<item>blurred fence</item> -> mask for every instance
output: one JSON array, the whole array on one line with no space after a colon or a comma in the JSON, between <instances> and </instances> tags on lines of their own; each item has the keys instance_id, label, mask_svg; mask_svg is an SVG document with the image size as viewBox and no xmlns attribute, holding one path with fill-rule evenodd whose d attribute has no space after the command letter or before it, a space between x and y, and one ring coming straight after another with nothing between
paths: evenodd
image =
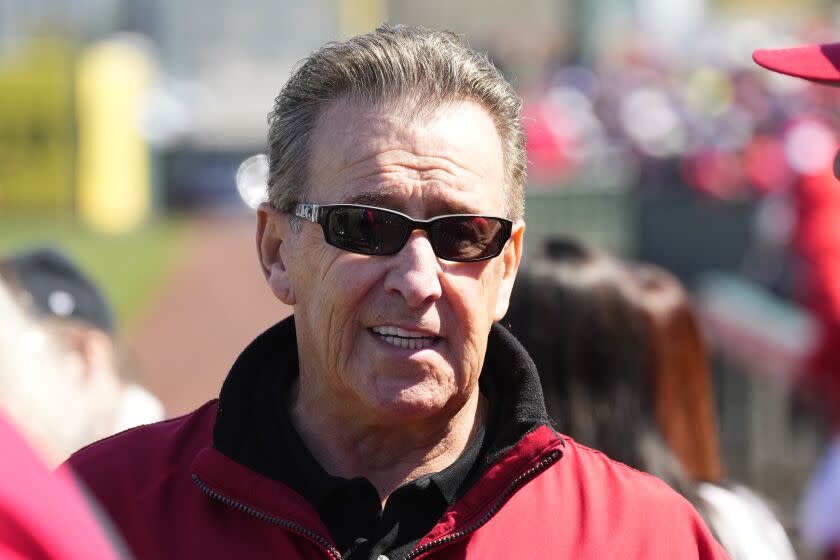
<instances>
[{"instance_id":1,"label":"blurred fence","mask_svg":"<svg viewBox=\"0 0 840 560\"><path fill-rule=\"evenodd\" d=\"M529 247L535 248L547 238L560 235L568 235L581 238L591 244L619 255L634 255L637 249L638 201L631 193L623 190L603 190L581 187L567 187L560 190L536 190L526 193L526 239Z\"/></svg>"}]
</instances>

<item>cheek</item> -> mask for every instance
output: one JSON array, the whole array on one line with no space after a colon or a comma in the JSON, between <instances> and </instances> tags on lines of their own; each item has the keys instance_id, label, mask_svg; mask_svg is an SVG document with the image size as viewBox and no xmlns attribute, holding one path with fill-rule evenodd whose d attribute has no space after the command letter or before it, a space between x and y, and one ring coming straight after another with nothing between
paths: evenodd
<instances>
[{"instance_id":1,"label":"cheek","mask_svg":"<svg viewBox=\"0 0 840 560\"><path fill-rule=\"evenodd\" d=\"M468 363L482 362L486 347L487 337L494 318L496 302L501 282L499 268L493 260L481 267L466 273L448 275L445 286L449 306L454 316L451 319L463 350L463 360Z\"/></svg>"},{"instance_id":2,"label":"cheek","mask_svg":"<svg viewBox=\"0 0 840 560\"><path fill-rule=\"evenodd\" d=\"M378 284L381 275L377 272L377 268L369 263L363 262L355 255L345 253L349 258L343 255L328 262L318 269L318 276L314 277L310 276L309 281L317 286L314 303L321 312L330 315L332 319L340 322L334 326L341 327L346 321L356 318L364 306L364 302L371 292Z\"/></svg>"},{"instance_id":3,"label":"cheek","mask_svg":"<svg viewBox=\"0 0 840 560\"><path fill-rule=\"evenodd\" d=\"M323 356L332 371L342 371L353 356L352 350L359 335L360 315L369 293L377 284L376 268L365 262L359 256L346 253L335 255L330 252L320 251L311 262L312 266L308 270L304 270L299 281L303 292L300 301L307 302L305 310L295 311L305 313L307 321L314 326L312 333L318 341Z\"/></svg>"},{"instance_id":4,"label":"cheek","mask_svg":"<svg viewBox=\"0 0 840 560\"><path fill-rule=\"evenodd\" d=\"M499 259L494 259L483 263L474 263L482 266L463 274L451 275L447 284L452 295L453 305L457 310L462 320L468 320L471 328L479 326L488 330L493 321L496 304L501 284L501 269Z\"/></svg>"}]
</instances>

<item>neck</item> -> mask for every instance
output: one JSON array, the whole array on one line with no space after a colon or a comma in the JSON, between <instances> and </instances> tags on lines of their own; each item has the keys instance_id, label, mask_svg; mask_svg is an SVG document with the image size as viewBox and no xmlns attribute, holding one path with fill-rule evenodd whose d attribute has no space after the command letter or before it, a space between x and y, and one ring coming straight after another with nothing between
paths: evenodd
<instances>
[{"instance_id":1,"label":"neck","mask_svg":"<svg viewBox=\"0 0 840 560\"><path fill-rule=\"evenodd\" d=\"M363 477L369 480L377 490L384 504L390 494L400 486L422 476L443 470L457 460L484 422L486 414L486 400L477 388L454 415L448 410L442 410L436 415L414 422L396 424L386 421L377 422L375 418L341 414L341 407L323 406L324 400L307 395L297 387L291 394L290 410L292 421L307 447L322 467L332 475L346 478Z\"/></svg>"}]
</instances>

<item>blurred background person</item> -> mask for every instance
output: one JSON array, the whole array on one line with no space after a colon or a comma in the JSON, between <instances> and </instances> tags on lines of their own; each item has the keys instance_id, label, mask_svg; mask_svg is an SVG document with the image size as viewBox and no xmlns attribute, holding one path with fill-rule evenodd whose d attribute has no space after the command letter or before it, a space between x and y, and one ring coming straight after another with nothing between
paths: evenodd
<instances>
[{"instance_id":1,"label":"blurred background person","mask_svg":"<svg viewBox=\"0 0 840 560\"><path fill-rule=\"evenodd\" d=\"M833 165L804 182L798 206L802 226L797 237L799 253L807 264L806 284L808 301L820 328L816 345L799 379L803 391L829 415L833 423L834 435L804 494L801 510L803 534L809 545L824 552L826 557L840 558L840 444L840 185L836 182L840 174L840 156L835 144ZM840 83L840 43L826 43L775 49L756 50L752 55L755 62L770 70L835 87Z\"/></svg>"},{"instance_id":2,"label":"blurred background person","mask_svg":"<svg viewBox=\"0 0 840 560\"><path fill-rule=\"evenodd\" d=\"M20 306L28 315L32 325L28 332L34 343L47 345L55 357L53 361L27 371L26 364L0 370L0 403L23 428L52 465L56 465L84 445L134 426L163 419L164 413L160 402L146 390L125 378L121 373L114 335L114 322L110 307L92 281L66 256L54 249L39 248L14 254L0 260L0 276L12 290Z\"/></svg>"},{"instance_id":3,"label":"blurred background person","mask_svg":"<svg viewBox=\"0 0 840 560\"><path fill-rule=\"evenodd\" d=\"M696 506L733 559L764 558L792 559L796 556L781 524L756 495L744 487L724 484L707 354L698 323L684 290L675 278L663 270L649 265L628 265L569 239L552 241L548 249L548 257L531 264L517 283L506 321L534 359L540 373L550 413L562 432L620 461L665 480Z\"/></svg>"},{"instance_id":4,"label":"blurred background person","mask_svg":"<svg viewBox=\"0 0 840 560\"><path fill-rule=\"evenodd\" d=\"M102 560L126 557L113 539L108 537L69 470L61 469L53 473L49 472L46 462L55 463L55 445L44 442L55 434L45 430L39 418L13 410L7 410L8 400L4 397L0 402L0 531L0 558L37 560L90 559ZM8 380L31 377L48 383L54 372L63 367L65 360L60 355L60 349L22 309L4 282L0 279L0 374L4 391L8 386ZM20 433L32 436L40 454L31 448ZM35 389L50 394L50 387L44 386ZM52 405L59 409L64 408L61 402L53 401ZM62 384L55 389L62 390L67 386Z\"/></svg>"},{"instance_id":5,"label":"blurred background person","mask_svg":"<svg viewBox=\"0 0 840 560\"><path fill-rule=\"evenodd\" d=\"M689 296L678 280L664 269L645 263L627 263L632 303L640 308L646 319L648 331L646 348L652 353L651 372L643 389L652 392L656 424L671 451L675 454L686 477L693 482L698 506L712 525L733 559L764 558L795 559L796 555L781 523L761 498L746 486L726 481L719 445L718 425L710 372L710 361L700 322Z\"/></svg>"}]
</instances>

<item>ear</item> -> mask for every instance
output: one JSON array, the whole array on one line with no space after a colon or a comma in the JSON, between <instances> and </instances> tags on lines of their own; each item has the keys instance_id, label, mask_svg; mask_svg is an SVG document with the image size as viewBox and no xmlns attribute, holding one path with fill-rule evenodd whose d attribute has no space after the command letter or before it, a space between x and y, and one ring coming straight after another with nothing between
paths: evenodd
<instances>
[{"instance_id":1,"label":"ear","mask_svg":"<svg viewBox=\"0 0 840 560\"><path fill-rule=\"evenodd\" d=\"M291 233L288 216L279 212L268 203L262 203L257 210L256 246L262 270L272 292L279 300L288 305L295 305L295 295L290 276L284 262L284 256L288 256L288 240Z\"/></svg>"},{"instance_id":2,"label":"ear","mask_svg":"<svg viewBox=\"0 0 840 560\"><path fill-rule=\"evenodd\" d=\"M514 283L520 262L522 254L525 225L524 221L520 220L514 224L512 234L501 255L502 259L503 273L502 279L495 310L494 321L500 322L507 312Z\"/></svg>"}]
</instances>

